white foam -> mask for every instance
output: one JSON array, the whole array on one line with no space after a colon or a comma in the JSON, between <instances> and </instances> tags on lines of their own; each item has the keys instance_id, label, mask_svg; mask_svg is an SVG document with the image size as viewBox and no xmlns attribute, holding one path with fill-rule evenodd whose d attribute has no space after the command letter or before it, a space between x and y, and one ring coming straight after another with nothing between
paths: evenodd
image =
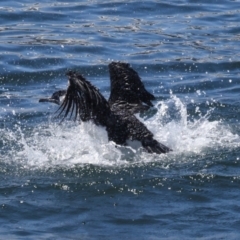
<instances>
[{"instance_id":1,"label":"white foam","mask_svg":"<svg viewBox=\"0 0 240 240\"><path fill-rule=\"evenodd\" d=\"M16 162L26 168L45 168L64 167L71 168L77 165L91 164L96 165L117 167L126 165L160 161L170 162L174 159L183 154L203 154L208 149L213 149L221 147L233 148L240 146L240 137L236 134L232 133L230 128L225 125L221 120L217 121L210 121L209 118L215 111L209 110L206 114L191 121L188 118L186 105L180 99L171 94L171 98L165 101L161 101L156 104L157 112L154 116L146 120L142 120L153 133L158 141L172 148L174 152L164 155L149 154L141 150L135 150L130 147L118 147L112 142L108 142L107 133L104 128L96 126L91 123L79 123L65 122L61 125L51 122L47 123L42 126L36 126L31 129L27 129L20 126L14 126L15 130L4 129L0 130L0 135L2 139L4 148L1 158L6 162ZM200 112L199 107L195 111Z\"/></svg>"},{"instance_id":2,"label":"white foam","mask_svg":"<svg viewBox=\"0 0 240 240\"><path fill-rule=\"evenodd\" d=\"M156 106L158 110L156 115L146 121L145 123L148 127L154 134L159 141L165 143L169 145L173 148L175 153L184 153L189 152L196 153L200 153L208 148L225 147L231 148L232 147L238 147L240 143L240 138L238 135L231 132L230 127L225 124L221 119L218 121L209 121L210 116L214 113L214 109L208 110L206 114L199 117L191 121L188 119L187 108L180 99L173 95L172 94L170 99L164 102L159 102ZM196 107L196 112L200 112L199 107Z\"/></svg>"}]
</instances>

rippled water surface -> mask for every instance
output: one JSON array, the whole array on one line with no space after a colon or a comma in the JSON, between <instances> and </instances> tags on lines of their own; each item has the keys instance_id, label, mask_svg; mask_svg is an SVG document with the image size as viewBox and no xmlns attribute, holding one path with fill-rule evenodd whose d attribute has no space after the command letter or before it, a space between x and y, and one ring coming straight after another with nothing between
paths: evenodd
<instances>
[{"instance_id":1,"label":"rippled water surface","mask_svg":"<svg viewBox=\"0 0 240 240\"><path fill-rule=\"evenodd\" d=\"M207 239L239 239L240 235L240 113L239 100L240 14L239 1L102 1L45 1L37 2L26 0L22 1L4 1L0 3L0 207L0 238L11 239ZM57 107L49 103L39 104L38 98L49 96L56 90L65 89L67 85L65 72L70 69L78 70L99 89L107 99L110 90L108 65L112 60L129 62L141 77L147 89L157 97L152 110L140 117L159 141L171 147L175 151L165 155L148 154L141 150L128 147L116 147L112 142L108 142L106 130L89 123L79 124L68 121L59 125L52 117Z\"/></svg>"}]
</instances>

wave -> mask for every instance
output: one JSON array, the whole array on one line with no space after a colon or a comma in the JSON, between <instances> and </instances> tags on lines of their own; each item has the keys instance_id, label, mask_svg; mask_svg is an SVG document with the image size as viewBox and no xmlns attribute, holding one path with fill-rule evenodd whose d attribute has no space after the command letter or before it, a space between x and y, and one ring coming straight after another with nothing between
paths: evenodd
<instances>
[{"instance_id":1,"label":"wave","mask_svg":"<svg viewBox=\"0 0 240 240\"><path fill-rule=\"evenodd\" d=\"M145 153L142 149L136 149L133 147L116 146L113 142L108 141L107 133L104 128L96 126L90 122L86 123L75 123L67 121L61 124L55 122L51 119L46 123L30 127L22 126L21 123L15 125L11 128L0 129L0 133L1 139L0 144L2 149L0 155L2 162L12 164L20 165L22 168L41 169L61 167L66 168L71 168L88 164L106 167L119 167L152 162L163 162L167 165L172 162L191 161L193 155L202 155L209 151L214 151L223 148L237 148L240 144L240 138L238 134L232 133L231 128L221 120L210 121L209 119L214 113L214 108L209 109L204 115L196 105L194 116L189 116L187 110L187 105L179 98L172 94L168 100L158 101L155 106L155 113L149 113L143 116L139 117L154 134L156 139L170 147L175 151L167 154L158 155Z\"/></svg>"}]
</instances>

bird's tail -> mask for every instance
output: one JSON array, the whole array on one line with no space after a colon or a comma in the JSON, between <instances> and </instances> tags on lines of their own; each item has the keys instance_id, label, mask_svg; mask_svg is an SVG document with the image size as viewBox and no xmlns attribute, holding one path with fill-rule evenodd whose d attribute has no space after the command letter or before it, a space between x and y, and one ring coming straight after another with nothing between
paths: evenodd
<instances>
[{"instance_id":1,"label":"bird's tail","mask_svg":"<svg viewBox=\"0 0 240 240\"><path fill-rule=\"evenodd\" d=\"M153 139L145 139L142 141L142 145L147 151L147 152L151 153L155 153L159 154L163 153L167 153L173 150L163 144L158 142L157 140Z\"/></svg>"}]
</instances>

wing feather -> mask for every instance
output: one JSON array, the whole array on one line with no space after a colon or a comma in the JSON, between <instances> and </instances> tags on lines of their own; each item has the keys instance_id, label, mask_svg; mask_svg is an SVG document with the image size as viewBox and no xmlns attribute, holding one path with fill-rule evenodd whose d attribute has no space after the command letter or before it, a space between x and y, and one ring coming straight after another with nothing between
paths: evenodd
<instances>
[{"instance_id":1,"label":"wing feather","mask_svg":"<svg viewBox=\"0 0 240 240\"><path fill-rule=\"evenodd\" d=\"M68 115L70 119L73 117L75 121L79 116L82 121L94 120L96 124L106 125L107 118L110 113L110 108L108 103L106 100L96 88L81 75L77 72L69 71L67 75L69 79L69 85L67 89L65 98L63 102L57 111L59 118L63 114L62 120L64 120ZM75 113L73 112L75 108Z\"/></svg>"},{"instance_id":2,"label":"wing feather","mask_svg":"<svg viewBox=\"0 0 240 240\"><path fill-rule=\"evenodd\" d=\"M112 107L113 104L118 104L118 102L124 103L124 102L134 110L135 109L137 113L141 108L141 106L144 106L143 103L149 107L153 106L151 101L155 99L155 97L145 89L144 85L141 80L137 72L132 68L131 68L129 64L121 62L113 62L109 64L109 68L111 87L111 93L109 99L109 103ZM147 109L143 107L142 110Z\"/></svg>"}]
</instances>

